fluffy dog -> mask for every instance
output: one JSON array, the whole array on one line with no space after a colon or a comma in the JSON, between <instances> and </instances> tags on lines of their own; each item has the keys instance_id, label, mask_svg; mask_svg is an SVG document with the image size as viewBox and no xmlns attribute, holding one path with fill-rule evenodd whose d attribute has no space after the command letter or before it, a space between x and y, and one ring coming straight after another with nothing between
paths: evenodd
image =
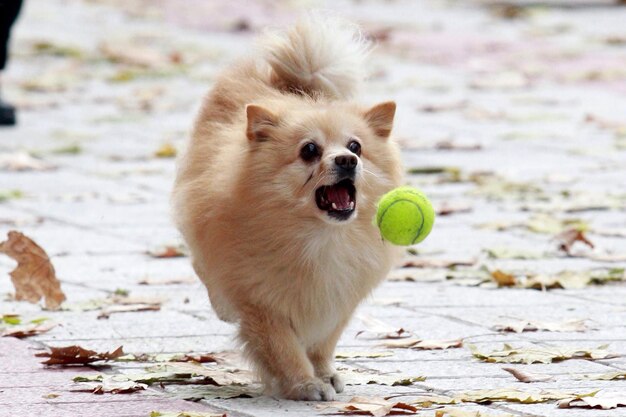
<instances>
[{"instance_id":1,"label":"fluffy dog","mask_svg":"<svg viewBox=\"0 0 626 417\"><path fill-rule=\"evenodd\" d=\"M244 351L270 392L294 400L332 400L344 386L334 367L334 347L356 307L387 274L396 257L398 250L383 241L373 221L379 196L401 184L402 170L397 146L390 137L396 105L390 101L367 108L350 101L360 83L368 45L355 27L329 16L310 16L285 32L268 36L262 44L266 54L241 61L221 75L204 101L186 154L181 158L173 195L176 222L191 251L194 269L207 288L212 305L221 319L237 323Z\"/></svg>"}]
</instances>

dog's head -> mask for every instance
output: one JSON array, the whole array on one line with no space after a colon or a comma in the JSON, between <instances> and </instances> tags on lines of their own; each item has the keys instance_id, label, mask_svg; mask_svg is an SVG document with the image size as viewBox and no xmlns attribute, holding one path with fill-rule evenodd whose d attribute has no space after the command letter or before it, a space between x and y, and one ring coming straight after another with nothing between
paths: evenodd
<instances>
[{"instance_id":1,"label":"dog's head","mask_svg":"<svg viewBox=\"0 0 626 417\"><path fill-rule=\"evenodd\" d=\"M346 104L312 105L305 108L289 108L282 105L279 110L252 104L247 106L247 134L250 144L249 162L252 166L248 174L257 176L256 184L261 197L284 207L285 211L294 211L297 217L315 217L330 223L347 223L356 218L359 211L367 208L370 215L378 198L397 184L401 175L401 169L396 145L389 139L396 107L394 102L386 102L367 109L362 109Z\"/></svg>"}]
</instances>

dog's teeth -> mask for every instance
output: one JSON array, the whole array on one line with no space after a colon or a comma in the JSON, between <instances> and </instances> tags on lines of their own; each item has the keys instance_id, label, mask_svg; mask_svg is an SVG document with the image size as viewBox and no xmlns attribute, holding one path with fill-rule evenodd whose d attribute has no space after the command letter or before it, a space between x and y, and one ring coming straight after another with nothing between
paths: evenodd
<instances>
[{"instance_id":1,"label":"dog's teeth","mask_svg":"<svg viewBox=\"0 0 626 417\"><path fill-rule=\"evenodd\" d=\"M335 203L333 201L332 206L332 208L335 210L337 210L337 207Z\"/></svg>"},{"instance_id":2,"label":"dog's teeth","mask_svg":"<svg viewBox=\"0 0 626 417\"><path fill-rule=\"evenodd\" d=\"M350 209L354 209L355 204L354 201L351 201L350 204Z\"/></svg>"}]
</instances>

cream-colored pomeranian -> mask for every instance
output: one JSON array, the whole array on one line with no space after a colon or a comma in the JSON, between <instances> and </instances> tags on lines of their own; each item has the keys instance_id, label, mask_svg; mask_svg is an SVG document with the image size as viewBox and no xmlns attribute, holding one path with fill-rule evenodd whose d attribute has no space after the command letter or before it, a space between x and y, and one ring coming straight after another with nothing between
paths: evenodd
<instances>
[{"instance_id":1,"label":"cream-colored pomeranian","mask_svg":"<svg viewBox=\"0 0 626 417\"><path fill-rule=\"evenodd\" d=\"M334 367L334 347L356 307L389 272L398 250L383 241L373 221L378 198L401 183L402 173L398 147L390 137L396 105L392 101L366 108L352 101L362 77L368 45L354 26L325 15L311 15L284 33L268 35L263 44L264 56L244 60L226 71L217 81L203 103L186 155L181 159L173 195L177 224L191 250L195 271L207 287L211 302L220 319L238 323L243 348L269 392L294 400L331 400L345 387Z\"/></svg>"}]
</instances>

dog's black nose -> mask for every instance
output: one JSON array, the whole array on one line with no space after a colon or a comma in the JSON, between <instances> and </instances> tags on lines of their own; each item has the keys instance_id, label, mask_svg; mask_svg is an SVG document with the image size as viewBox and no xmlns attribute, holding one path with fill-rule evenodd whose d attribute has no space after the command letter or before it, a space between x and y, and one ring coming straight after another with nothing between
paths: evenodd
<instances>
[{"instance_id":1,"label":"dog's black nose","mask_svg":"<svg viewBox=\"0 0 626 417\"><path fill-rule=\"evenodd\" d=\"M353 171L356 166L358 161L356 156L354 155L340 155L335 158L335 162L337 166L347 171Z\"/></svg>"}]
</instances>

